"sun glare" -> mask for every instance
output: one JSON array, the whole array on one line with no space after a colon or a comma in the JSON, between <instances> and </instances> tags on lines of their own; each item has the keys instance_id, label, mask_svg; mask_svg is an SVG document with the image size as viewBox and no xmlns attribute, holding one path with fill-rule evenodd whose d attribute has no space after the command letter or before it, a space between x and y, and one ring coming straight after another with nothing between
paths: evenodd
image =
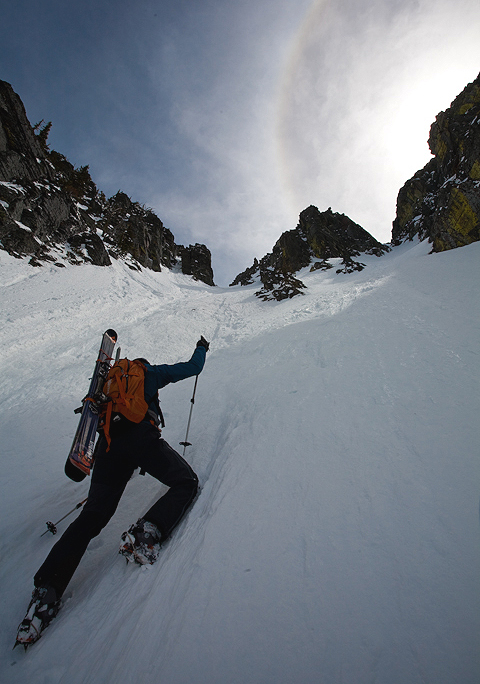
<instances>
[{"instance_id":1,"label":"sun glare","mask_svg":"<svg viewBox=\"0 0 480 684\"><path fill-rule=\"evenodd\" d=\"M280 173L290 202L298 211L312 203L322 208L333 206L371 230L376 227L382 234L377 238L387 240L395 214L396 195L401 186L431 159L428 143L430 127L438 113L448 108L453 99L477 76L480 68L480 42L477 37L480 26L480 8L466 0L459 0L463 14L445 2L431 3L425 0L416 13L401 10L395 15L379 17L358 13L357 20L343 16L334 2L315 2L293 44L282 81L279 100L277 134Z\"/></svg>"}]
</instances>

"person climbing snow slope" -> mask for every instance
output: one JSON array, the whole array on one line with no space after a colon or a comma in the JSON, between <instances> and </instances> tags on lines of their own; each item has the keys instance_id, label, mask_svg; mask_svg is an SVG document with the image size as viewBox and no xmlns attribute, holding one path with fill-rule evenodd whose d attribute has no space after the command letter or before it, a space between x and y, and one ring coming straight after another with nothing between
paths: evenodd
<instances>
[{"instance_id":1,"label":"person climbing snow slope","mask_svg":"<svg viewBox=\"0 0 480 684\"><path fill-rule=\"evenodd\" d=\"M23 644L25 648L37 640L59 610L62 596L92 538L98 535L114 514L124 490L135 469L139 468L169 487L168 491L123 534L119 552L129 561L141 564L152 564L157 560L161 545L171 534L195 499L198 488L198 478L189 464L162 437L158 426L162 420L157 391L169 384L200 374L203 368L209 344L202 335L189 361L170 365L152 365L145 359L137 359L144 371L144 398L149 410L139 424L131 422L118 412L110 416L108 428L104 424L95 448L95 456L91 483L86 504L79 515L53 547L34 577L35 587L27 613L18 630L16 645Z\"/></svg>"}]
</instances>

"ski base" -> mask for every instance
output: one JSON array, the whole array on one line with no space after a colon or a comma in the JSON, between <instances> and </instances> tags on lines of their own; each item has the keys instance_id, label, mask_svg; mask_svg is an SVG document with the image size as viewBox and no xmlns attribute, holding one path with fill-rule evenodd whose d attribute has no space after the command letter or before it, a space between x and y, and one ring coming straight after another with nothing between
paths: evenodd
<instances>
[{"instance_id":1,"label":"ski base","mask_svg":"<svg viewBox=\"0 0 480 684\"><path fill-rule=\"evenodd\" d=\"M75 412L81 411L81 416L73 442L65 466L65 474L71 479L78 482L84 479L90 472L93 465L96 435L99 419L99 410L97 402L101 396L103 385L109 371L114 348L117 340L117 333L110 328L103 335L98 357L87 395L82 402L82 407Z\"/></svg>"}]
</instances>

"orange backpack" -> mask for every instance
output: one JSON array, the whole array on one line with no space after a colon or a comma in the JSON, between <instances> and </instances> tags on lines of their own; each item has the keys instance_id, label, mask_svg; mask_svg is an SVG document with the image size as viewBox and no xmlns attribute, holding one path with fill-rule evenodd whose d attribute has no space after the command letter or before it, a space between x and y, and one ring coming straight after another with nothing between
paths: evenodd
<instances>
[{"instance_id":1,"label":"orange backpack","mask_svg":"<svg viewBox=\"0 0 480 684\"><path fill-rule=\"evenodd\" d=\"M103 392L107 398L106 408L102 427L108 444L107 451L109 450L111 441L110 432L111 414L118 413L134 423L140 423L146 416L148 409L144 394L144 381L146 368L143 363L137 360L132 361L126 358L115 362L109 371L103 387Z\"/></svg>"}]
</instances>

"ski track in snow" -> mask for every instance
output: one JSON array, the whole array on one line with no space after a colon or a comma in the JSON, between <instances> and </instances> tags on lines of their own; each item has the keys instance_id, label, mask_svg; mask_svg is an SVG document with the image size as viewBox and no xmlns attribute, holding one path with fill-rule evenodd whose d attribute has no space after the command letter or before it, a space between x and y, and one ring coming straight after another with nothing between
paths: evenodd
<instances>
[{"instance_id":1,"label":"ski track in snow","mask_svg":"<svg viewBox=\"0 0 480 684\"><path fill-rule=\"evenodd\" d=\"M1 502L2 526L0 577L2 608L0 681L10 684L104 684L228 684L478 684L480 671L479 436L479 243L443 254L428 255L429 245L407 243L381 258L361 256L368 268L349 276L305 271L299 275L308 287L304 296L276 303L257 300L256 288L210 288L176 272L135 272L117 261L110 269L90 266L33 268L0 252L3 325L0 334L4 367L0 405L0 444L4 464ZM145 357L155 364L188 360L201 333L212 343L199 383L187 454L201 481L201 494L152 568L129 567L117 553L120 533L159 496L163 487L148 477L133 476L113 520L91 544L65 595L63 609L42 637L26 654L11 648L32 588L32 576L55 541L49 533L40 538L47 520L58 520L86 495L88 482L74 484L64 477L63 466L78 420L72 413L86 391L103 330L115 327L124 355ZM194 379L166 387L160 394L167 424L163 437L174 446L184 437ZM60 534L74 515L59 525Z\"/></svg>"}]
</instances>

